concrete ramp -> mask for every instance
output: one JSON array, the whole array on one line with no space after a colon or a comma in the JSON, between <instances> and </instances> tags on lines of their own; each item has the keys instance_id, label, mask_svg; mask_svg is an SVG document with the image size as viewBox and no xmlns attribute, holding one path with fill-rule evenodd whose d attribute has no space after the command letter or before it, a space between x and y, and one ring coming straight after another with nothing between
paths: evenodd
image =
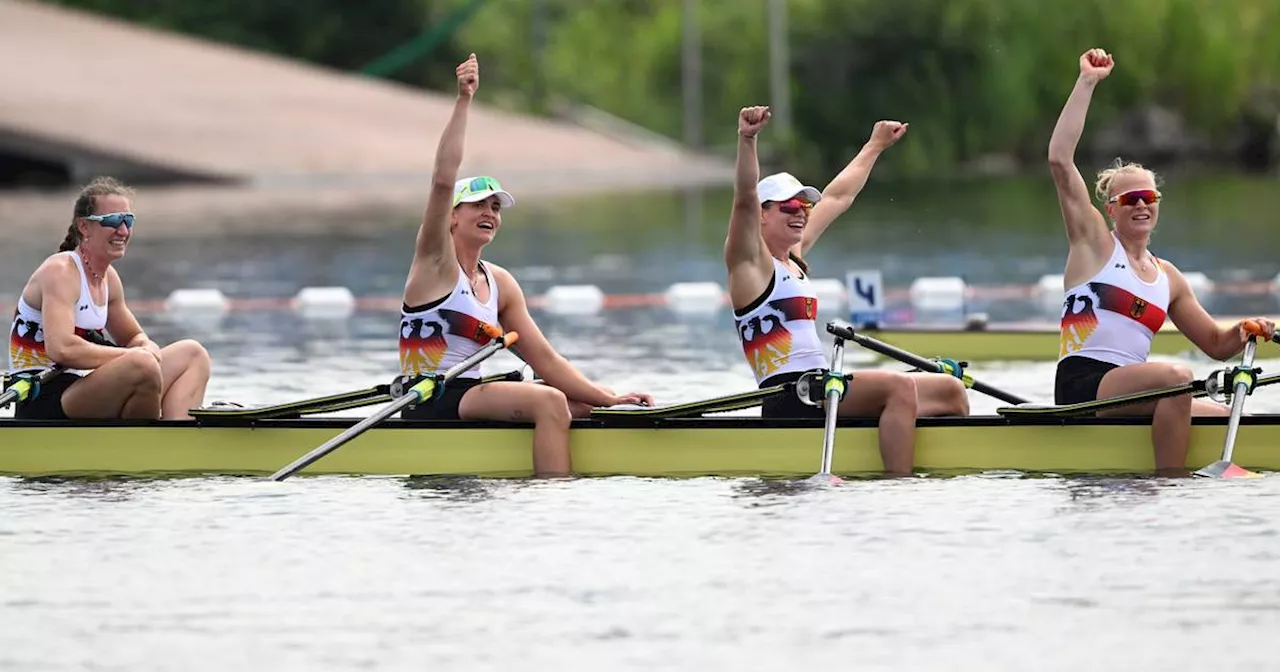
<instances>
[{"instance_id":1,"label":"concrete ramp","mask_svg":"<svg viewBox=\"0 0 1280 672\"><path fill-rule=\"evenodd\" d=\"M338 186L368 189L412 183L423 195L439 134L450 113L453 97L132 25L109 18L26 1L0 0L0 152L68 165L73 183L105 171L138 181L210 181L261 189ZM579 181L601 187L728 182L731 168L723 162L687 153L670 143L503 112L480 103L471 110L464 173L489 173L527 189L549 182ZM482 78L479 100L484 101L484 54L480 54Z\"/></svg>"}]
</instances>

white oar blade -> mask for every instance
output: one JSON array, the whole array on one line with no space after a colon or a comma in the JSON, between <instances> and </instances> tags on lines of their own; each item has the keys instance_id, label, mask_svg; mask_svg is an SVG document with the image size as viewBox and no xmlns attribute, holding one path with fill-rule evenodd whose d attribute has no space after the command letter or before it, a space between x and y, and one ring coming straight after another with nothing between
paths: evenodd
<instances>
[{"instance_id":1,"label":"white oar blade","mask_svg":"<svg viewBox=\"0 0 1280 672\"><path fill-rule=\"evenodd\" d=\"M1260 478L1262 475L1239 466L1227 460L1219 460L1193 473L1197 476L1215 478Z\"/></svg>"}]
</instances>

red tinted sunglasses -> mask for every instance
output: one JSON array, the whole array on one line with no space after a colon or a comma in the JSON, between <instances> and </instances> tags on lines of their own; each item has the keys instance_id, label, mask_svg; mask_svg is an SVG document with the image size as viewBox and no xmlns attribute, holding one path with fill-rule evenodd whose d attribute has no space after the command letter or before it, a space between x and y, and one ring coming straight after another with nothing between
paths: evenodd
<instances>
[{"instance_id":1,"label":"red tinted sunglasses","mask_svg":"<svg viewBox=\"0 0 1280 672\"><path fill-rule=\"evenodd\" d=\"M1112 196L1109 200L1110 203L1117 203L1122 206L1135 206L1140 200L1150 206L1157 203L1161 200L1161 195L1159 191L1151 189L1141 189L1126 192Z\"/></svg>"},{"instance_id":2,"label":"red tinted sunglasses","mask_svg":"<svg viewBox=\"0 0 1280 672\"><path fill-rule=\"evenodd\" d=\"M786 201L777 202L777 206L780 211L786 214L794 215L804 211L807 216L813 208L813 204L798 198L793 198Z\"/></svg>"}]
</instances>

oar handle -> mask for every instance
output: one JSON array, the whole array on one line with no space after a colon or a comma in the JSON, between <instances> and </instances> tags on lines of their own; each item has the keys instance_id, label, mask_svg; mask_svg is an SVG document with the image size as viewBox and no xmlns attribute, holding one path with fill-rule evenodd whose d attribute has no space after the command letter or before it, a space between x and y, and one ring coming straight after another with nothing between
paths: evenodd
<instances>
[{"instance_id":1,"label":"oar handle","mask_svg":"<svg viewBox=\"0 0 1280 672\"><path fill-rule=\"evenodd\" d=\"M429 377L411 388L392 403L271 475L270 480L282 481L354 439L364 432L385 420L407 406L432 399L437 385L442 385L477 365L498 351L518 342L518 335L515 331L504 333L486 324L485 333L492 335L494 340L447 371L440 378Z\"/></svg>"},{"instance_id":2,"label":"oar handle","mask_svg":"<svg viewBox=\"0 0 1280 672\"><path fill-rule=\"evenodd\" d=\"M828 332L840 338L853 341L863 347L928 372L935 373L946 373L942 367L936 362L914 354L878 340L858 333L852 325L841 320L831 320L827 325ZM973 379L970 387L976 391L1011 404L1021 404L1030 403L1028 400Z\"/></svg>"},{"instance_id":3,"label":"oar handle","mask_svg":"<svg viewBox=\"0 0 1280 672\"><path fill-rule=\"evenodd\" d=\"M32 376L19 376L17 382L13 383L10 388L0 393L0 409L11 403L25 401L30 397L38 394L39 387L53 379L58 374L66 369L63 365L55 364Z\"/></svg>"},{"instance_id":4,"label":"oar handle","mask_svg":"<svg viewBox=\"0 0 1280 672\"><path fill-rule=\"evenodd\" d=\"M1261 320L1257 319L1245 319L1240 324L1244 331L1252 340L1256 339L1269 340L1280 345L1280 332L1274 331L1269 338L1266 334L1267 330Z\"/></svg>"}]
</instances>

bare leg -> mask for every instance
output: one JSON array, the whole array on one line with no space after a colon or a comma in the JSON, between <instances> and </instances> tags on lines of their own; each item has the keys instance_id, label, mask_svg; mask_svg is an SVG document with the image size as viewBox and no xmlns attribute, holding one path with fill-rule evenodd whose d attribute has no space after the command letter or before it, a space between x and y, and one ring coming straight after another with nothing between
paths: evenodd
<instances>
[{"instance_id":1,"label":"bare leg","mask_svg":"<svg viewBox=\"0 0 1280 672\"><path fill-rule=\"evenodd\" d=\"M886 473L897 475L911 474L914 464L915 422L918 408L918 393L914 376L895 371L875 370L855 373L839 409L840 416L879 417L879 442L882 459Z\"/></svg>"},{"instance_id":2,"label":"bare leg","mask_svg":"<svg viewBox=\"0 0 1280 672\"><path fill-rule=\"evenodd\" d=\"M156 419L160 417L161 370L159 364L151 353L131 348L71 385L62 396L61 406L69 419Z\"/></svg>"},{"instance_id":3,"label":"bare leg","mask_svg":"<svg viewBox=\"0 0 1280 672\"><path fill-rule=\"evenodd\" d=\"M591 417L592 412L595 407L591 404L566 397L569 410L572 418L586 418ZM545 380L538 380L528 381L535 384L546 385Z\"/></svg>"},{"instance_id":4,"label":"bare leg","mask_svg":"<svg viewBox=\"0 0 1280 672\"><path fill-rule=\"evenodd\" d=\"M1192 406L1192 397L1187 394L1098 412L1099 416L1116 417L1141 417L1148 416L1152 418L1152 440L1157 474L1184 475L1189 444ZM1098 391L1099 399L1193 381L1193 372L1184 365L1159 362L1147 362L1142 364L1119 367L1108 372L1101 380Z\"/></svg>"},{"instance_id":5,"label":"bare leg","mask_svg":"<svg viewBox=\"0 0 1280 672\"><path fill-rule=\"evenodd\" d=\"M918 396L918 417L959 416L967 416L971 412L967 391L962 381L954 376L932 373L914 374Z\"/></svg>"},{"instance_id":6,"label":"bare leg","mask_svg":"<svg viewBox=\"0 0 1280 672\"><path fill-rule=\"evenodd\" d=\"M562 392L550 386L520 382L493 382L472 387L462 397L459 407L459 418L466 420L493 420L534 424L533 461L535 475L542 477L570 476L572 472L569 436L571 417L567 400Z\"/></svg>"},{"instance_id":7,"label":"bare leg","mask_svg":"<svg viewBox=\"0 0 1280 672\"><path fill-rule=\"evenodd\" d=\"M594 406L586 403L572 400L567 400L568 407L573 418L586 418L591 416Z\"/></svg>"},{"instance_id":8,"label":"bare leg","mask_svg":"<svg viewBox=\"0 0 1280 672\"><path fill-rule=\"evenodd\" d=\"M163 380L161 406L163 419L190 419L189 410L202 405L211 370L211 360L205 348L194 340L184 340L172 344L161 349L161 367Z\"/></svg>"},{"instance_id":9,"label":"bare leg","mask_svg":"<svg viewBox=\"0 0 1280 672\"><path fill-rule=\"evenodd\" d=\"M1230 407L1213 401L1202 399L1195 399L1192 404L1191 412L1193 417L1224 417L1230 415Z\"/></svg>"}]
</instances>

